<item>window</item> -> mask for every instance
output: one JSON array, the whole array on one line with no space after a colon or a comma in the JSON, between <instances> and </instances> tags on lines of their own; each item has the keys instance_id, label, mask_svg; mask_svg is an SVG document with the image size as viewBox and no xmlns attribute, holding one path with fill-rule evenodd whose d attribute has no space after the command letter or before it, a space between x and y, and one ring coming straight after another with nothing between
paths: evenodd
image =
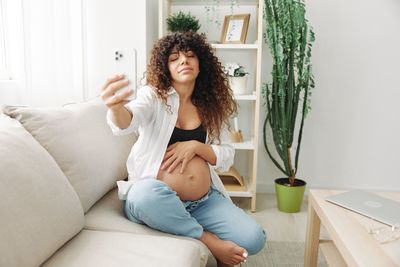
<instances>
[{"instance_id":1,"label":"window","mask_svg":"<svg viewBox=\"0 0 400 267\"><path fill-rule=\"evenodd\" d=\"M21 0L0 0L0 104L27 105L54 105L82 100L83 95L83 67L82 0L41 0L37 1Z\"/></svg>"},{"instance_id":2,"label":"window","mask_svg":"<svg viewBox=\"0 0 400 267\"><path fill-rule=\"evenodd\" d=\"M0 0L0 80L4 80L10 78L8 77L7 64L6 40L5 23L5 18L4 1Z\"/></svg>"},{"instance_id":3,"label":"window","mask_svg":"<svg viewBox=\"0 0 400 267\"><path fill-rule=\"evenodd\" d=\"M24 85L24 55L23 28L22 5L22 0L0 0L0 90L10 90L13 88L22 88Z\"/></svg>"}]
</instances>

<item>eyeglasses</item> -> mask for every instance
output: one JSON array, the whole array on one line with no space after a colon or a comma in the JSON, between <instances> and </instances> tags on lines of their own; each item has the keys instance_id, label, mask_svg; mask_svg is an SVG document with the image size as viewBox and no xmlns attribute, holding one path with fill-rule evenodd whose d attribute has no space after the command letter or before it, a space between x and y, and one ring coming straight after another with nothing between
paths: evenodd
<instances>
[{"instance_id":1,"label":"eyeglasses","mask_svg":"<svg viewBox=\"0 0 400 267\"><path fill-rule=\"evenodd\" d=\"M396 224L390 227L391 226L379 226L371 224L371 225L367 227L367 230L369 234L373 235L376 240L382 244L391 242L400 239L400 224Z\"/></svg>"}]
</instances>

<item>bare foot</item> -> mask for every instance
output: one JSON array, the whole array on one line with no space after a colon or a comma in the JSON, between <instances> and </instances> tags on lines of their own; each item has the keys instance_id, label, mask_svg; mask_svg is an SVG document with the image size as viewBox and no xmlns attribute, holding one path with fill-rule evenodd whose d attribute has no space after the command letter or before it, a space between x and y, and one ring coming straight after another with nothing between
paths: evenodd
<instances>
[{"instance_id":1,"label":"bare foot","mask_svg":"<svg viewBox=\"0 0 400 267\"><path fill-rule=\"evenodd\" d=\"M235 265L240 263L247 259L247 252L245 249L230 241L225 241L220 239L215 235L209 232L204 231L200 239L210 250L213 255L217 259L218 267L225 267Z\"/></svg>"}]
</instances>

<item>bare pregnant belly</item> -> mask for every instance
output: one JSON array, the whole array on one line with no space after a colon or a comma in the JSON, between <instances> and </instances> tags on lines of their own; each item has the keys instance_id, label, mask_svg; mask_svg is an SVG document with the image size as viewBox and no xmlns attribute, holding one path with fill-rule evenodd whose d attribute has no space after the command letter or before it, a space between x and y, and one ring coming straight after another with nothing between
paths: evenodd
<instances>
[{"instance_id":1,"label":"bare pregnant belly","mask_svg":"<svg viewBox=\"0 0 400 267\"><path fill-rule=\"evenodd\" d=\"M159 170L157 178L170 186L177 193L178 197L182 200L198 200L207 193L209 189L211 184L211 180L210 175L208 164L200 157L196 156L191 160L189 161L184 172L180 174L181 163L176 167L173 172L169 173L165 171Z\"/></svg>"}]
</instances>

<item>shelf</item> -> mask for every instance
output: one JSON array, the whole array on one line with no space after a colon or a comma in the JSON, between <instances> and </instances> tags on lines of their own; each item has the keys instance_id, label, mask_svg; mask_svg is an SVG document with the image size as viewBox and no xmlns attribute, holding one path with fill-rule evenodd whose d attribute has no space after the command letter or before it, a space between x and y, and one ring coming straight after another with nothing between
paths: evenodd
<instances>
[{"instance_id":1,"label":"shelf","mask_svg":"<svg viewBox=\"0 0 400 267\"><path fill-rule=\"evenodd\" d=\"M231 191L227 190L228 195L231 197L251 197L253 196L251 192L249 191Z\"/></svg>"},{"instance_id":2,"label":"shelf","mask_svg":"<svg viewBox=\"0 0 400 267\"><path fill-rule=\"evenodd\" d=\"M254 150L255 148L253 141L254 140L246 140L246 141L238 143L232 143L233 147L237 150Z\"/></svg>"},{"instance_id":3,"label":"shelf","mask_svg":"<svg viewBox=\"0 0 400 267\"><path fill-rule=\"evenodd\" d=\"M221 180L223 183L226 190L230 196L243 197L251 197L252 195L250 191L248 191L245 183L242 176L239 173L235 168L236 167L232 167L226 172L218 172L219 177L220 176Z\"/></svg>"},{"instance_id":4,"label":"shelf","mask_svg":"<svg viewBox=\"0 0 400 267\"><path fill-rule=\"evenodd\" d=\"M170 2L179 5L189 5L187 4L194 5L215 5L215 1L211 0L167 0ZM256 5L258 1L254 0L240 0L239 5ZM231 5L231 0L220 0L218 1L220 5Z\"/></svg>"},{"instance_id":5,"label":"shelf","mask_svg":"<svg viewBox=\"0 0 400 267\"><path fill-rule=\"evenodd\" d=\"M340 253L333 242L334 241L328 240L330 241L324 240L326 241L321 241L319 245L321 250L324 255L327 262L328 262L329 266L347 266L347 265Z\"/></svg>"},{"instance_id":6,"label":"shelf","mask_svg":"<svg viewBox=\"0 0 400 267\"><path fill-rule=\"evenodd\" d=\"M231 49L244 50L248 49L252 50L257 50L258 46L258 44L218 44L212 43L214 44L211 44L213 48L220 49Z\"/></svg>"},{"instance_id":7,"label":"shelf","mask_svg":"<svg viewBox=\"0 0 400 267\"><path fill-rule=\"evenodd\" d=\"M237 100L241 101L239 100L247 101L245 100L255 101L256 99L256 95L252 94L248 94L246 95L234 95L234 99Z\"/></svg>"},{"instance_id":8,"label":"shelf","mask_svg":"<svg viewBox=\"0 0 400 267\"><path fill-rule=\"evenodd\" d=\"M250 159L238 165L237 173L234 175L227 173L225 174L224 185L229 196L234 197L250 198L251 202L251 212L256 211L256 196L258 152L259 143L260 111L261 101L260 94L262 86L261 72L262 62L263 40L263 27L264 19L263 15L264 5L264 1L258 0L241 0L235 13L239 14L244 13L251 13L251 18L249 22L248 36L247 43L241 44L228 44L219 42L220 30L212 28L207 40L215 40L211 44L214 54L218 57L220 62L238 61L249 69L251 80L246 85L250 86L244 95L234 95L233 97L240 107L240 116L243 121L243 129L246 134L246 138L244 142L232 143L233 147L238 154L235 159L237 161L243 157ZM207 20L205 12L205 7L212 7L221 6L221 16L230 14L231 0L159 0L159 37L164 36L167 32L166 19L171 13L181 9L186 11L195 10L199 15L199 19ZM235 133L231 133L231 140L243 140L243 136L238 138ZM242 177L253 177L245 179Z\"/></svg>"}]
</instances>

